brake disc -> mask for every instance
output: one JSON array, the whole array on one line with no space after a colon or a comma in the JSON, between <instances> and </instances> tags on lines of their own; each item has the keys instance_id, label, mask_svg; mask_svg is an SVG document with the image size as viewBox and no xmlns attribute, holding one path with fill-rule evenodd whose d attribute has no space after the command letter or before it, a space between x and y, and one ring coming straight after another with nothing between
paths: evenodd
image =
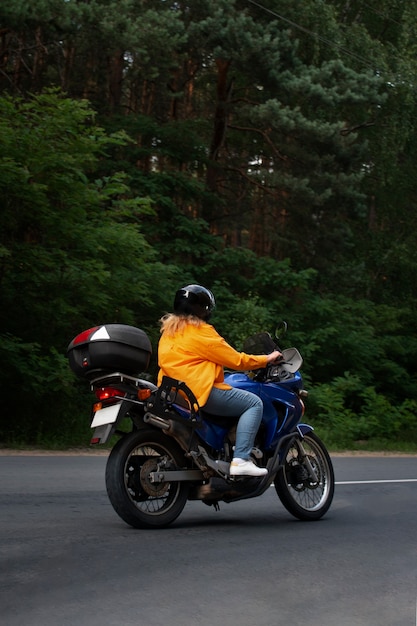
<instances>
[{"instance_id":1,"label":"brake disc","mask_svg":"<svg viewBox=\"0 0 417 626\"><path fill-rule=\"evenodd\" d=\"M320 477L317 482L312 482L309 475L307 468L303 465L299 463L298 459L292 459L289 464L291 469L289 470L288 475L289 481L293 489L300 492L306 489L316 489L320 483ZM307 455L310 462L315 471L319 474L319 468L317 465L315 457Z\"/></svg>"},{"instance_id":2,"label":"brake disc","mask_svg":"<svg viewBox=\"0 0 417 626\"><path fill-rule=\"evenodd\" d=\"M154 483L150 481L150 473L159 471L160 469L158 461L155 459L149 459L145 461L141 467L140 473L140 477L141 485L143 489L147 494L151 496L156 497L163 495L167 490L169 486L169 482Z\"/></svg>"}]
</instances>

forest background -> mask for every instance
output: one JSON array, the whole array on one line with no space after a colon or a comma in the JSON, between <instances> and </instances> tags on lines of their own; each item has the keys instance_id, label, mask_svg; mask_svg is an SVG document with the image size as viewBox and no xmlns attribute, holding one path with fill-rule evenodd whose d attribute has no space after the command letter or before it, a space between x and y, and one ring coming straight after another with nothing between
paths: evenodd
<instances>
[{"instance_id":1,"label":"forest background","mask_svg":"<svg viewBox=\"0 0 417 626\"><path fill-rule=\"evenodd\" d=\"M309 394L306 418L333 448L408 450L417 447L417 239L416 152L417 95L417 0L188 0L14 0L0 5L0 367L1 393L0 438L2 445L70 446L89 442L89 384L75 379L67 364L66 347L76 334L94 325L115 322L140 326L150 335L154 350L149 376L155 376L159 317L171 309L176 288L197 281L213 290L218 304L212 323L238 350L248 335L265 329L273 333L276 323L285 318L290 328L280 346L296 345L304 357L303 374Z\"/></svg>"}]
</instances>

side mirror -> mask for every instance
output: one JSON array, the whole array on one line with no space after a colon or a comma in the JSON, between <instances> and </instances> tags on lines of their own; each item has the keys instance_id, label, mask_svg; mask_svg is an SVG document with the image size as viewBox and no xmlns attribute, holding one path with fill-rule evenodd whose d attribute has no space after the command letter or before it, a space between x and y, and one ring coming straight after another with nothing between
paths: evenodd
<instances>
[{"instance_id":1,"label":"side mirror","mask_svg":"<svg viewBox=\"0 0 417 626\"><path fill-rule=\"evenodd\" d=\"M276 339L280 339L281 336L286 334L288 326L286 322L284 321L282 321L278 323L275 330L275 337Z\"/></svg>"}]
</instances>

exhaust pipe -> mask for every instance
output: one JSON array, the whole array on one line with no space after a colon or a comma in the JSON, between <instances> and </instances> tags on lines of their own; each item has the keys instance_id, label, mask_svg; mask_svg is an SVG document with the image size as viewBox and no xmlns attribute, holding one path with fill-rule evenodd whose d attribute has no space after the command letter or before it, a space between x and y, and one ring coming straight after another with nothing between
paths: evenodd
<instances>
[{"instance_id":1,"label":"exhaust pipe","mask_svg":"<svg viewBox=\"0 0 417 626\"><path fill-rule=\"evenodd\" d=\"M150 413L146 413L143 419L145 423L148 423L156 427L166 431L170 428L170 421L164 419L160 417Z\"/></svg>"},{"instance_id":2,"label":"exhaust pipe","mask_svg":"<svg viewBox=\"0 0 417 626\"><path fill-rule=\"evenodd\" d=\"M156 415L147 412L144 416L144 422L163 430L165 434L172 437L181 447L185 451L189 453L192 436L192 428L173 420L166 420Z\"/></svg>"}]
</instances>

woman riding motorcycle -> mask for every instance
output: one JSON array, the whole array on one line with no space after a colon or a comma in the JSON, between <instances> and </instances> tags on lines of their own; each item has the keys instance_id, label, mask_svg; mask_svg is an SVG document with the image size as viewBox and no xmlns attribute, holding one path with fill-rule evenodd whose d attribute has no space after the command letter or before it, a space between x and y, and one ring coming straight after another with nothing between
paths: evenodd
<instances>
[{"instance_id":1,"label":"woman riding motorcycle","mask_svg":"<svg viewBox=\"0 0 417 626\"><path fill-rule=\"evenodd\" d=\"M176 291L174 302L174 312L161 317L161 336L158 348L158 362L160 369L158 376L158 385L164 375L184 382L194 394L200 407L209 413L225 417L240 416L237 427L234 455L230 468L230 475L259 477L266 474L267 470L254 464L250 458L256 435L262 419L263 407L262 400L254 394L244 390L233 388L224 381L224 367L239 370L248 370L264 368L269 363L279 360L282 356L278 350L266 355L252 355L238 352L227 343L208 322L215 307L215 300L211 291L200 285L190 284Z\"/></svg>"}]
</instances>

